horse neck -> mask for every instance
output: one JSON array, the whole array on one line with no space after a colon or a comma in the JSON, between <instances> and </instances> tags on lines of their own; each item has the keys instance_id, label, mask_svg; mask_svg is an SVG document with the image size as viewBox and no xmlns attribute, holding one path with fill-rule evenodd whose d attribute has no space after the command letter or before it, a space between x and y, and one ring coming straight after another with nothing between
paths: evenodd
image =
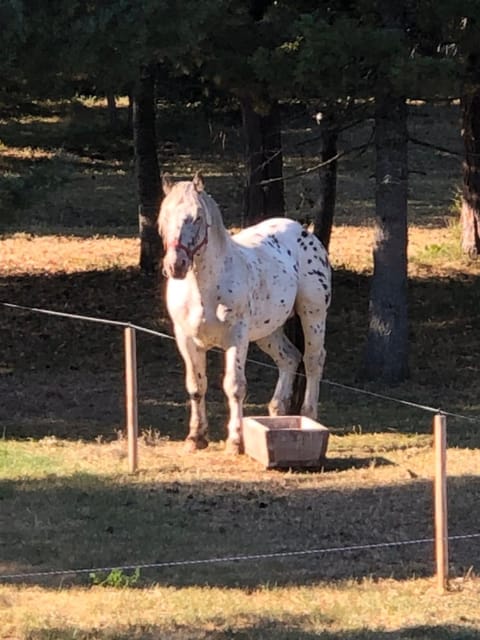
<instances>
[{"instance_id":1,"label":"horse neck","mask_svg":"<svg viewBox=\"0 0 480 640\"><path fill-rule=\"evenodd\" d=\"M215 276L220 275L225 256L230 246L231 241L229 236L224 227L222 228L212 225L208 231L208 241L203 251L196 257L194 265L194 270L199 276L203 276L215 279Z\"/></svg>"},{"instance_id":2,"label":"horse neck","mask_svg":"<svg viewBox=\"0 0 480 640\"><path fill-rule=\"evenodd\" d=\"M232 240L224 225L219 209L215 202L206 194L209 199L210 211L212 219L211 224L208 229L208 241L203 251L196 257L192 273L196 277L199 287L203 289L215 284L223 269L224 261L226 255L232 248Z\"/></svg>"}]
</instances>

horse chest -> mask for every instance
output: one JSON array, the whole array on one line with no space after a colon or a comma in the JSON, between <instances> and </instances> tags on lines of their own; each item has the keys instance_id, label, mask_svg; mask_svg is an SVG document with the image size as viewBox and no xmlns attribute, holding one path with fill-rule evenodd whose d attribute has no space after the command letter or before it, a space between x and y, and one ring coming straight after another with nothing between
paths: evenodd
<instances>
[{"instance_id":1,"label":"horse chest","mask_svg":"<svg viewBox=\"0 0 480 640\"><path fill-rule=\"evenodd\" d=\"M170 287L167 291L167 307L173 322L181 327L184 333L206 348L214 346L222 346L224 342L224 336L229 327L231 316L231 309L226 304L214 303L211 299L206 300L200 293L198 289L190 287L184 287L179 283L174 287Z\"/></svg>"}]
</instances>

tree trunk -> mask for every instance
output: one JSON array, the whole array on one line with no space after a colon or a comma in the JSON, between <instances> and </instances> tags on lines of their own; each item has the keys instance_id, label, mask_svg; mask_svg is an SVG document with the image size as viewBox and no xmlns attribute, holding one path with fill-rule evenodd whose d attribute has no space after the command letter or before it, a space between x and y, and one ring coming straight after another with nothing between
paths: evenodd
<instances>
[{"instance_id":1,"label":"tree trunk","mask_svg":"<svg viewBox=\"0 0 480 640\"><path fill-rule=\"evenodd\" d=\"M263 189L259 184L262 178L263 148L260 121L260 117L254 110L250 100L244 99L241 103L245 150L246 180L244 195L243 220L242 221L243 226L260 221L264 216L264 194Z\"/></svg>"},{"instance_id":2,"label":"tree trunk","mask_svg":"<svg viewBox=\"0 0 480 640\"><path fill-rule=\"evenodd\" d=\"M107 103L107 107L109 118L110 127L112 131L117 131L119 127L118 111L117 109L115 95L112 91L108 91L106 95Z\"/></svg>"},{"instance_id":3,"label":"tree trunk","mask_svg":"<svg viewBox=\"0 0 480 640\"><path fill-rule=\"evenodd\" d=\"M245 147L246 171L246 182L244 200L244 218L242 222L246 225L256 223L267 217L283 215L285 207L282 175L283 171L283 159L281 141L281 116L278 102L273 103L268 115L261 115L255 111L251 99L245 97L241 102ZM275 180L263 186L262 181L271 179Z\"/></svg>"},{"instance_id":4,"label":"tree trunk","mask_svg":"<svg viewBox=\"0 0 480 640\"><path fill-rule=\"evenodd\" d=\"M331 160L337 156L338 150L337 146L338 140L338 129L334 124L331 119L326 117L320 122L321 132L321 157L322 163L327 163L319 169L320 194L314 206L314 225L315 233L328 251L335 209L336 199L337 173L337 160Z\"/></svg>"},{"instance_id":5,"label":"tree trunk","mask_svg":"<svg viewBox=\"0 0 480 640\"><path fill-rule=\"evenodd\" d=\"M480 251L480 88L478 86L462 98L462 135L464 143L465 155L463 166L463 180L461 218L462 240L462 250L472 258L477 258Z\"/></svg>"},{"instance_id":6,"label":"tree trunk","mask_svg":"<svg viewBox=\"0 0 480 640\"><path fill-rule=\"evenodd\" d=\"M133 105L134 103L133 92L130 88L128 91L128 97L127 118L127 129L128 131L132 131L133 127Z\"/></svg>"},{"instance_id":7,"label":"tree trunk","mask_svg":"<svg viewBox=\"0 0 480 640\"><path fill-rule=\"evenodd\" d=\"M281 129L281 114L279 102L275 101L272 105L269 113L261 117L261 128L263 139L263 153L265 166L263 173L263 179L266 180L272 179L274 181L264 186L265 202L265 213L266 217L282 216L285 212L285 208L283 174L283 159Z\"/></svg>"},{"instance_id":8,"label":"tree trunk","mask_svg":"<svg viewBox=\"0 0 480 640\"><path fill-rule=\"evenodd\" d=\"M140 266L143 272L150 275L156 272L160 253L160 240L158 232L158 217L161 195L160 173L156 149L154 71L150 65L142 68L135 92L133 107L133 125L136 173L139 203L138 211L139 219L140 251Z\"/></svg>"},{"instance_id":9,"label":"tree trunk","mask_svg":"<svg viewBox=\"0 0 480 640\"><path fill-rule=\"evenodd\" d=\"M408 328L407 305L407 208L408 162L407 149L408 141L406 100L402 97L396 97L392 91L385 90L377 96L375 114L376 180L376 207L375 242L373 251L374 267L369 304L369 328L365 354L361 372L364 378L389 383L400 382L408 376Z\"/></svg>"}]
</instances>

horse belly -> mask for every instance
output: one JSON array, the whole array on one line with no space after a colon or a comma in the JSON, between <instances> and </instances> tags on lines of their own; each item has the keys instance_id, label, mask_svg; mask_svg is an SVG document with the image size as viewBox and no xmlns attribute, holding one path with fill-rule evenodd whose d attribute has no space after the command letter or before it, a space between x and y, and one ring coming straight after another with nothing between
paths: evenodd
<instances>
[{"instance_id":1,"label":"horse belly","mask_svg":"<svg viewBox=\"0 0 480 640\"><path fill-rule=\"evenodd\" d=\"M284 325L293 312L297 289L296 277L291 276L281 282L274 280L269 280L264 289L251 292L250 309L250 326L249 337L252 342L269 335L278 328Z\"/></svg>"}]
</instances>

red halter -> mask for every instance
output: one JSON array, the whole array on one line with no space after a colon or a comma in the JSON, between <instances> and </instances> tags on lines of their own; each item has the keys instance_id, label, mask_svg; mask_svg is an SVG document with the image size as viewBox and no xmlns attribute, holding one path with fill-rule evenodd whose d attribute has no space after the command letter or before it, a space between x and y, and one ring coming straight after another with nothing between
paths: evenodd
<instances>
[{"instance_id":1,"label":"red halter","mask_svg":"<svg viewBox=\"0 0 480 640\"><path fill-rule=\"evenodd\" d=\"M208 245L208 232L209 224L206 225L205 235L202 241L191 249L183 243L178 239L168 243L167 247L169 248L180 249L184 251L192 262L194 257L200 250L204 246Z\"/></svg>"}]
</instances>

